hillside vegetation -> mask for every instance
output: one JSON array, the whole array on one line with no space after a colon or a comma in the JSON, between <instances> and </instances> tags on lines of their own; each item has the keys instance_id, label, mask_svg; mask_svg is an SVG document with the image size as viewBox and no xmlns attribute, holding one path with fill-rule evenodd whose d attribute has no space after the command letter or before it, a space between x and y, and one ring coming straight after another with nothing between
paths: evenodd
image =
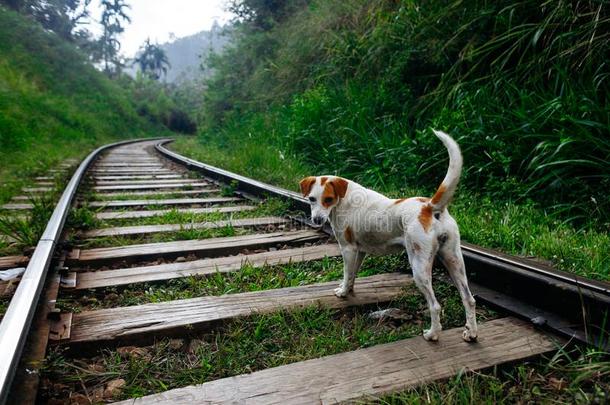
<instances>
[{"instance_id":1,"label":"hillside vegetation","mask_svg":"<svg viewBox=\"0 0 610 405\"><path fill-rule=\"evenodd\" d=\"M207 92L205 141L243 149L246 141L254 145L270 144L287 159L299 159L317 172L337 173L384 191L421 186L430 194L446 170L446 152L428 129L441 128L454 136L463 148L465 163L464 184L473 191L502 200L521 201L533 200L548 211L579 225L592 220L607 230L610 214L610 122L609 81L610 5L599 1L438 1L290 0L277 7L276 2L246 0L233 2L239 18L237 39L232 48L211 62L217 72Z\"/></svg>"},{"instance_id":2,"label":"hillside vegetation","mask_svg":"<svg viewBox=\"0 0 610 405\"><path fill-rule=\"evenodd\" d=\"M198 140L181 139L175 146L179 151L210 163L295 190L301 177L314 174L339 174L395 197L433 194L447 170L447 152L429 129L442 129L454 136L462 147L465 163L461 186L451 207L466 241L511 253L547 259L559 268L603 280L610 278L610 201L607 190L610 185L610 138L609 65L610 7L607 2L521 1L438 1L292 0L280 3L262 0L238 0L231 2L238 16L232 46L208 62L216 73L208 82Z\"/></svg>"},{"instance_id":3,"label":"hillside vegetation","mask_svg":"<svg viewBox=\"0 0 610 405\"><path fill-rule=\"evenodd\" d=\"M149 136L159 133L160 129L138 114L130 92L116 82L111 81L93 67L74 45L54 33L46 31L32 20L0 6L0 177L2 181L0 188L0 201L4 201L14 194L29 176L42 172L51 165L69 157L83 157L97 145L124 138Z\"/></svg>"}]
</instances>

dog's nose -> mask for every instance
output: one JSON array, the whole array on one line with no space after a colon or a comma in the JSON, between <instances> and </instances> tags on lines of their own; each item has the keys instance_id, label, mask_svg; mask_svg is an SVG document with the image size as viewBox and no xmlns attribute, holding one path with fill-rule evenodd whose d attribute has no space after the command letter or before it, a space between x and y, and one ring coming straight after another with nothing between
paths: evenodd
<instances>
[{"instance_id":1,"label":"dog's nose","mask_svg":"<svg viewBox=\"0 0 610 405\"><path fill-rule=\"evenodd\" d=\"M324 218L317 216L312 218L313 223L318 226L322 225L325 221Z\"/></svg>"}]
</instances>

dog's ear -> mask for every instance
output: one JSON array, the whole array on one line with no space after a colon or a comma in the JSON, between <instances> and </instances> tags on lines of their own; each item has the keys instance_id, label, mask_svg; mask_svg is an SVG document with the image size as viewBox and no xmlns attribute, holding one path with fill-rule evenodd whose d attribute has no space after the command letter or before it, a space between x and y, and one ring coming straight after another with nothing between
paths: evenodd
<instances>
[{"instance_id":1,"label":"dog's ear","mask_svg":"<svg viewBox=\"0 0 610 405\"><path fill-rule=\"evenodd\" d=\"M300 188L303 195L303 196L307 196L310 192L313 185L316 181L316 177L312 176L309 176L302 179L299 184L300 184Z\"/></svg>"},{"instance_id":2,"label":"dog's ear","mask_svg":"<svg viewBox=\"0 0 610 405\"><path fill-rule=\"evenodd\" d=\"M328 182L331 184L335 191L336 195L340 198L344 198L346 194L348 186L348 181L340 177L337 177Z\"/></svg>"}]
</instances>

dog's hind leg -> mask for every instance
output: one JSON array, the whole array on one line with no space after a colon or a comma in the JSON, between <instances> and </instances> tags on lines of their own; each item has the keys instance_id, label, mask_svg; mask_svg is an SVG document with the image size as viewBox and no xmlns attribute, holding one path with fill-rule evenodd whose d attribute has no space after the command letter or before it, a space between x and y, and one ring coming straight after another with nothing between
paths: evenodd
<instances>
[{"instance_id":1,"label":"dog's hind leg","mask_svg":"<svg viewBox=\"0 0 610 405\"><path fill-rule=\"evenodd\" d=\"M344 262L344 275L343 280L339 287L334 290L335 296L342 298L347 296L353 289L356 275L367 253L358 250L350 246L345 246L341 250Z\"/></svg>"},{"instance_id":2,"label":"dog's hind leg","mask_svg":"<svg viewBox=\"0 0 610 405\"><path fill-rule=\"evenodd\" d=\"M433 247L433 243L420 243L414 242L407 245L407 251L415 283L424 296L427 302L431 319L431 324L430 329L424 331L423 337L427 340L434 341L438 340L438 335L442 329L440 319L441 307L435 296L432 286Z\"/></svg>"},{"instance_id":3,"label":"dog's hind leg","mask_svg":"<svg viewBox=\"0 0 610 405\"><path fill-rule=\"evenodd\" d=\"M466 319L465 329L463 333L463 340L470 342L475 341L477 337L476 306L475 300L471 293L468 284L463 257L461 250L459 234L456 227L455 232L451 234L439 250L439 258L447 269L459 292L465 309Z\"/></svg>"}]
</instances>

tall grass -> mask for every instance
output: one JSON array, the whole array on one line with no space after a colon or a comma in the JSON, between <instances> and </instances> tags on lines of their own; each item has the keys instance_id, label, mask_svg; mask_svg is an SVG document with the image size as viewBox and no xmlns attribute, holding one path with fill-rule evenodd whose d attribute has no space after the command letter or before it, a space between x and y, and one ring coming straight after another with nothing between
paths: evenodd
<instances>
[{"instance_id":1,"label":"tall grass","mask_svg":"<svg viewBox=\"0 0 610 405\"><path fill-rule=\"evenodd\" d=\"M232 49L211 62L216 71L206 93L204 140L223 145L249 141L261 148L271 145L285 156L296 156L320 172L339 173L377 188L389 190L438 182L446 169L446 152L429 132L430 126L446 130L459 140L465 156L464 184L471 189L499 199L534 201L563 219L579 226L592 223L606 230L610 221L610 199L605 191L610 184L610 111L608 74L610 4L598 1L467 1L392 2L384 0L312 1L289 18L263 30L252 30L245 21Z\"/></svg>"}]
</instances>

